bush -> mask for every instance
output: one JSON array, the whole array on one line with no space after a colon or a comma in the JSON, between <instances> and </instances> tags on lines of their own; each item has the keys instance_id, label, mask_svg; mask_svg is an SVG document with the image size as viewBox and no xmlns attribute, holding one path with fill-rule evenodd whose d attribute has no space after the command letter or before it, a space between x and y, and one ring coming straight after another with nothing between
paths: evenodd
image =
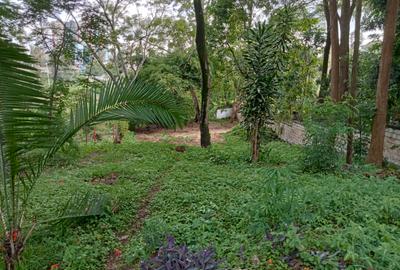
<instances>
[{"instance_id":1,"label":"bush","mask_svg":"<svg viewBox=\"0 0 400 270\"><path fill-rule=\"evenodd\" d=\"M163 219L155 218L157 219L153 219L147 220L145 221L145 225L142 230L142 237L144 244L144 248L148 255L149 254L154 252L163 244L164 240L168 234L168 227L166 223Z\"/></svg>"},{"instance_id":2,"label":"bush","mask_svg":"<svg viewBox=\"0 0 400 270\"><path fill-rule=\"evenodd\" d=\"M340 154L344 148L342 144L345 141L344 136L348 133L347 120L351 112L349 107L345 103L337 104L327 100L324 104L319 104L313 109L305 122L306 136L306 143L304 149L303 169L306 171L315 172L320 172L333 171L338 167L340 159Z\"/></svg>"}]
</instances>

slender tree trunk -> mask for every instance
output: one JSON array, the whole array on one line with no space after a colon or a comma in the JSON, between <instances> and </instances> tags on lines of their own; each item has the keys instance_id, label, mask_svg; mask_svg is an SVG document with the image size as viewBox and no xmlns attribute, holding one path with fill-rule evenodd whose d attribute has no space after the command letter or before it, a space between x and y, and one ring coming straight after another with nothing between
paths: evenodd
<instances>
[{"instance_id":1,"label":"slender tree trunk","mask_svg":"<svg viewBox=\"0 0 400 270\"><path fill-rule=\"evenodd\" d=\"M4 242L4 246L3 247L5 251L4 259L5 267L6 270L14 270L17 268L17 264L19 253L19 252L17 249L16 244L14 241L12 244L10 239L9 239Z\"/></svg>"},{"instance_id":2,"label":"slender tree trunk","mask_svg":"<svg viewBox=\"0 0 400 270\"><path fill-rule=\"evenodd\" d=\"M53 115L54 105L54 97L56 90L57 84L56 86L58 76L59 66L59 57L58 55L54 55L53 58L53 63L54 67L52 85L50 91L49 104L50 108L49 113L49 115L50 119Z\"/></svg>"},{"instance_id":3,"label":"slender tree trunk","mask_svg":"<svg viewBox=\"0 0 400 270\"><path fill-rule=\"evenodd\" d=\"M247 25L247 29L251 29L252 25L254 10L254 4L253 0L249 0L247 1L248 5L248 16Z\"/></svg>"},{"instance_id":4,"label":"slender tree trunk","mask_svg":"<svg viewBox=\"0 0 400 270\"><path fill-rule=\"evenodd\" d=\"M6 261L5 266L6 268L4 269L9 270L14 270L16 269L16 265L14 261Z\"/></svg>"},{"instance_id":5,"label":"slender tree trunk","mask_svg":"<svg viewBox=\"0 0 400 270\"><path fill-rule=\"evenodd\" d=\"M196 20L196 45L200 63L202 76L201 104L200 124L201 144L202 147L207 147L211 145L211 141L209 129L208 124L208 109L210 89L211 82L210 79L208 57L206 45L205 29L205 25L203 11L202 0L194 0L194 5Z\"/></svg>"},{"instance_id":6,"label":"slender tree trunk","mask_svg":"<svg viewBox=\"0 0 400 270\"><path fill-rule=\"evenodd\" d=\"M351 5L350 4L350 0L342 0L341 14L340 25L340 37L339 60L339 75L340 78L339 89L340 100L344 94L349 90L349 45L350 27L350 23L352 15Z\"/></svg>"},{"instance_id":7,"label":"slender tree trunk","mask_svg":"<svg viewBox=\"0 0 400 270\"><path fill-rule=\"evenodd\" d=\"M238 117L239 108L239 104L236 100L232 105L232 114L230 118L230 122L232 122L232 123L239 120Z\"/></svg>"},{"instance_id":8,"label":"slender tree trunk","mask_svg":"<svg viewBox=\"0 0 400 270\"><path fill-rule=\"evenodd\" d=\"M252 131L251 137L252 155L252 162L256 162L259 160L260 150L260 125L258 121L257 122L255 126Z\"/></svg>"},{"instance_id":9,"label":"slender tree trunk","mask_svg":"<svg viewBox=\"0 0 400 270\"><path fill-rule=\"evenodd\" d=\"M357 2L355 22L355 32L354 47L352 65L351 82L350 89L350 93L353 99L352 106L356 105L355 104L355 100L357 95L357 89L358 67L359 56L360 38L361 23L362 9L362 0L356 0ZM354 136L352 130L348 135L347 141L346 164L352 164L353 158L353 144ZM353 120L353 116L349 118L349 125L352 126Z\"/></svg>"},{"instance_id":10,"label":"slender tree trunk","mask_svg":"<svg viewBox=\"0 0 400 270\"><path fill-rule=\"evenodd\" d=\"M113 143L116 144L121 144L122 140L121 136L121 132L118 124L114 124L113 127Z\"/></svg>"},{"instance_id":11,"label":"slender tree trunk","mask_svg":"<svg viewBox=\"0 0 400 270\"><path fill-rule=\"evenodd\" d=\"M93 131L93 137L92 137L95 144L97 141L97 137L96 128L94 128Z\"/></svg>"},{"instance_id":12,"label":"slender tree trunk","mask_svg":"<svg viewBox=\"0 0 400 270\"><path fill-rule=\"evenodd\" d=\"M194 122L198 123L200 119L200 111L199 102L196 93L192 87L190 90L189 89L192 98L194 110L195 112Z\"/></svg>"},{"instance_id":13,"label":"slender tree trunk","mask_svg":"<svg viewBox=\"0 0 400 270\"><path fill-rule=\"evenodd\" d=\"M329 86L328 73L328 68L330 52L331 47L330 24L330 20L329 7L328 0L324 0L324 12L326 20L327 28L326 39L323 56L323 61L321 75L320 84L319 99L321 100L325 97L327 90Z\"/></svg>"},{"instance_id":14,"label":"slender tree trunk","mask_svg":"<svg viewBox=\"0 0 400 270\"><path fill-rule=\"evenodd\" d=\"M392 56L395 37L397 16L399 3L399 0L388 0L386 13L384 33L381 56L379 72L376 95L376 110L373 122L371 137L371 142L368 153L367 162L375 164L378 166L382 166L386 123L388 100L388 90L390 78L390 72L392 61Z\"/></svg>"},{"instance_id":15,"label":"slender tree trunk","mask_svg":"<svg viewBox=\"0 0 400 270\"><path fill-rule=\"evenodd\" d=\"M87 145L89 141L89 132L88 128L84 128L85 136L85 141Z\"/></svg>"},{"instance_id":16,"label":"slender tree trunk","mask_svg":"<svg viewBox=\"0 0 400 270\"><path fill-rule=\"evenodd\" d=\"M337 0L329 0L330 26L331 48L331 88L330 90L332 99L336 102L340 101L341 96L339 90L339 74L340 76L339 67L339 47L338 28L337 5Z\"/></svg>"}]
</instances>

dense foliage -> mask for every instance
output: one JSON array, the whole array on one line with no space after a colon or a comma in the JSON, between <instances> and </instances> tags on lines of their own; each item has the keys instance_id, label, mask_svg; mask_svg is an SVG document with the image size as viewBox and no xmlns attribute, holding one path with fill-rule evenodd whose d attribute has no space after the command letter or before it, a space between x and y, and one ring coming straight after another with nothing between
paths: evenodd
<instances>
[{"instance_id":1,"label":"dense foliage","mask_svg":"<svg viewBox=\"0 0 400 270\"><path fill-rule=\"evenodd\" d=\"M341 155L345 146L345 136L348 132L349 128L346 121L351 113L349 106L345 104L336 104L330 101L326 101L325 103L316 105L309 114L305 122L306 136L305 141L304 162L303 166L305 171L318 172L328 172L337 169L340 163Z\"/></svg>"}]
</instances>

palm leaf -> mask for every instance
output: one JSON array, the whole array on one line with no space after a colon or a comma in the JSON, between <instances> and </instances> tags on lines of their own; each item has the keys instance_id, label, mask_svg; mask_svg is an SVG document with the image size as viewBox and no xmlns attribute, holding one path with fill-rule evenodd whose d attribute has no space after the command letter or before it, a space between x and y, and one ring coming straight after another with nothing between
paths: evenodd
<instances>
[{"instance_id":1,"label":"palm leaf","mask_svg":"<svg viewBox=\"0 0 400 270\"><path fill-rule=\"evenodd\" d=\"M71 196L67 203L61 207L58 212L57 217L49 220L44 221L44 223L52 223L64 225L64 226L84 220L89 218L103 216L109 212L111 204L111 200L109 196L105 194L96 194L92 192L88 192L84 194L78 193Z\"/></svg>"},{"instance_id":2,"label":"palm leaf","mask_svg":"<svg viewBox=\"0 0 400 270\"><path fill-rule=\"evenodd\" d=\"M181 126L184 120L180 106L176 103L176 99L171 93L156 85L141 81L122 78L115 82L109 81L97 94L96 90L91 90L86 97L82 98L71 112L69 121L63 133L49 150L43 159L41 169L46 162L66 141L72 137L84 126L96 124L106 121L124 119L156 124L164 127L173 128Z\"/></svg>"},{"instance_id":3,"label":"palm leaf","mask_svg":"<svg viewBox=\"0 0 400 270\"><path fill-rule=\"evenodd\" d=\"M49 118L49 99L44 94L36 71L32 66L34 62L32 58L26 54L24 49L0 38L0 127L1 125L0 135L2 139L0 143L6 147L9 155L14 155L21 152L26 152L30 150L49 146L49 128L53 125L53 121Z\"/></svg>"},{"instance_id":4,"label":"palm leaf","mask_svg":"<svg viewBox=\"0 0 400 270\"><path fill-rule=\"evenodd\" d=\"M26 54L24 49L12 43L0 36L0 174L0 180L1 184L0 193L0 208L3 227L8 228L16 228L20 225L17 220L21 218L23 212L20 201L24 201L26 197L22 195L22 190L30 189L32 186L31 182L36 177L31 173L36 170L31 170L29 164L24 162L27 153L31 150L50 147L51 140L49 140L53 124L52 120L49 116L49 99L43 94L41 85L36 72L33 66L34 62L32 58ZM22 177L26 181L20 181Z\"/></svg>"}]
</instances>

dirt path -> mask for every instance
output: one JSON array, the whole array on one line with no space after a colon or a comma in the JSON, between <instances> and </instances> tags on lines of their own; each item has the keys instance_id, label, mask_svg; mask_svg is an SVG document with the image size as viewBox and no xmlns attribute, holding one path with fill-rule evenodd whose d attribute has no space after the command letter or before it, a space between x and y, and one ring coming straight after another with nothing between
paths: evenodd
<instances>
[{"instance_id":1,"label":"dirt path","mask_svg":"<svg viewBox=\"0 0 400 270\"><path fill-rule=\"evenodd\" d=\"M149 191L147 193L145 197L141 201L139 206L138 211L134 217L130 226L125 231L116 233L119 241L121 245L121 247L127 245L129 242L142 228L146 219L150 216L150 205L153 200L157 194L161 189L163 179L175 166L171 165L158 175ZM106 270L120 270L122 269L127 270L134 269L128 266L123 265L121 255L121 249L116 249L107 257Z\"/></svg>"},{"instance_id":2,"label":"dirt path","mask_svg":"<svg viewBox=\"0 0 400 270\"><path fill-rule=\"evenodd\" d=\"M161 188L163 180L168 173L173 170L174 165L172 165L159 174L150 189L141 201L136 214L133 218L130 226L124 231L116 233L118 240L120 243L120 247L126 246L129 242L142 228L146 219L151 215L150 208L151 203ZM190 125L178 130L168 130L159 128L149 129L145 129L136 131L136 139L139 141L150 141L154 142L165 141L176 144L200 145L200 138L199 127L196 123ZM236 123L223 122L225 123L211 123L209 125L212 142L223 142L224 140L223 134L224 134L232 130ZM114 249L107 258L106 269L111 270L123 269L128 270L133 268L122 264L121 249Z\"/></svg>"},{"instance_id":3,"label":"dirt path","mask_svg":"<svg viewBox=\"0 0 400 270\"><path fill-rule=\"evenodd\" d=\"M139 141L153 141L151 142L167 141L171 143L177 144L200 145L200 135L199 128L198 124L190 124L182 129L174 130L168 130L159 128L151 129L144 129L136 131L136 139ZM223 134L224 134L232 130L236 123L224 122L211 122L209 126L211 137L212 142L223 142L224 140Z\"/></svg>"}]
</instances>

